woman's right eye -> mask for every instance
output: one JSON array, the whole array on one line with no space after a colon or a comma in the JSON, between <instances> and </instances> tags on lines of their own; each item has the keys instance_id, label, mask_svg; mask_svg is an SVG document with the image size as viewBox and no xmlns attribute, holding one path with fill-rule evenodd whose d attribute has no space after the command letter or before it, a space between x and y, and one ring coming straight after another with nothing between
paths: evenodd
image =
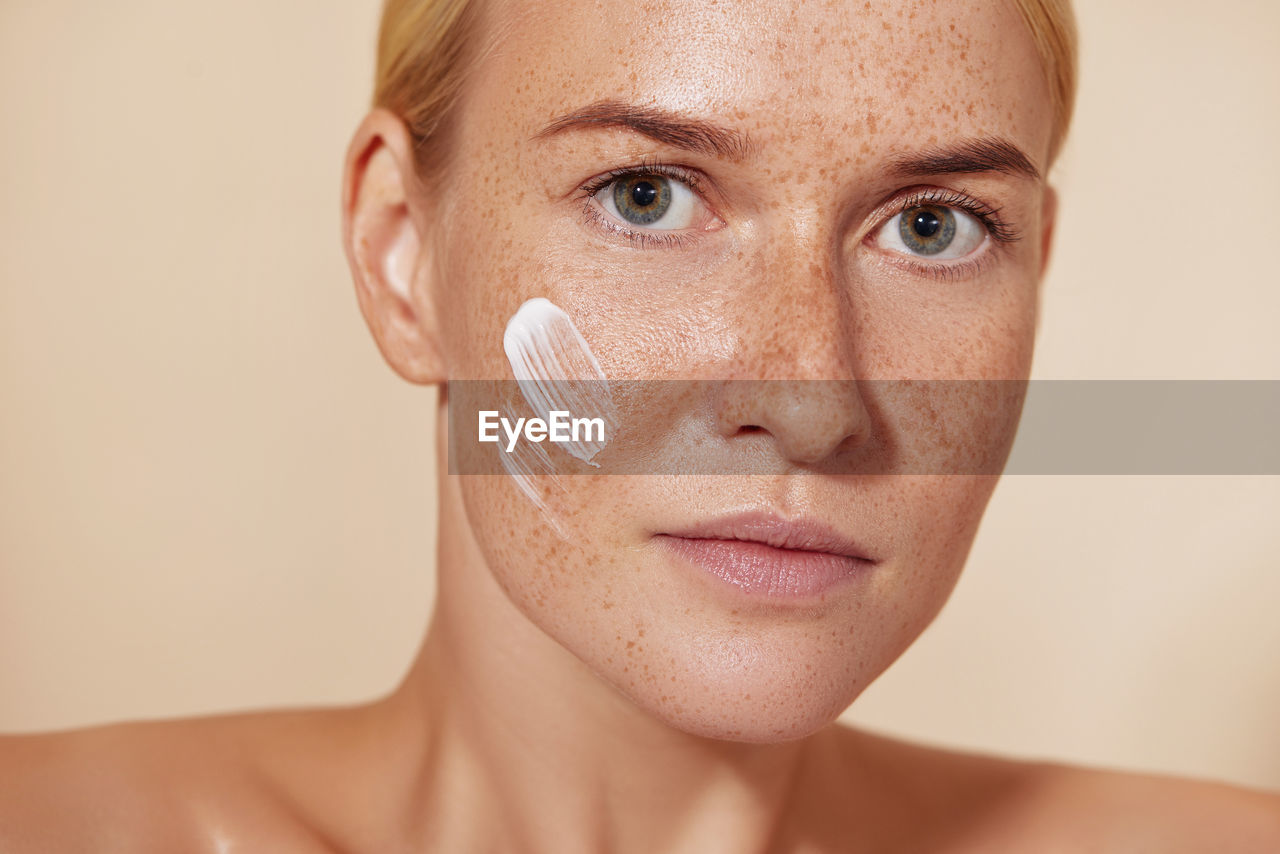
<instances>
[{"instance_id":1,"label":"woman's right eye","mask_svg":"<svg viewBox=\"0 0 1280 854\"><path fill-rule=\"evenodd\" d=\"M682 181L654 172L636 172L618 176L592 193L592 196L609 215L617 219L624 228L646 231L675 231L699 227L699 209L703 207L697 193ZM710 219L704 214L701 219Z\"/></svg>"}]
</instances>

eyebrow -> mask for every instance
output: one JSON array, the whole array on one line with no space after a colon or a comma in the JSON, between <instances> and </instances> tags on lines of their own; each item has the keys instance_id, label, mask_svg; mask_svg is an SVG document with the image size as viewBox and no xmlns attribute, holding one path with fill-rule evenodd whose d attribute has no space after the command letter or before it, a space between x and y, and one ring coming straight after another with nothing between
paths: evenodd
<instances>
[{"instance_id":1,"label":"eyebrow","mask_svg":"<svg viewBox=\"0 0 1280 854\"><path fill-rule=\"evenodd\" d=\"M596 102L554 119L534 135L533 139L543 139L565 131L599 128L624 128L677 148L708 155L739 160L752 152L753 146L747 134L704 120L692 118L662 108L637 106L609 99Z\"/></svg>"},{"instance_id":2,"label":"eyebrow","mask_svg":"<svg viewBox=\"0 0 1280 854\"><path fill-rule=\"evenodd\" d=\"M709 121L692 118L663 108L637 106L613 99L604 99L555 118L534 135L532 139L544 139L565 131L599 128L624 128L677 148L732 159L742 159L756 149L748 135ZM944 145L892 158L891 168L897 175L969 174L994 172L1040 180L1040 173L1028 156L1012 143L996 137L983 137Z\"/></svg>"},{"instance_id":3,"label":"eyebrow","mask_svg":"<svg viewBox=\"0 0 1280 854\"><path fill-rule=\"evenodd\" d=\"M898 155L892 158L892 170L900 176L917 175L980 173L1000 173L1037 180L1042 176L1025 153L1008 141L993 137L968 140L927 149L914 153Z\"/></svg>"}]
</instances>

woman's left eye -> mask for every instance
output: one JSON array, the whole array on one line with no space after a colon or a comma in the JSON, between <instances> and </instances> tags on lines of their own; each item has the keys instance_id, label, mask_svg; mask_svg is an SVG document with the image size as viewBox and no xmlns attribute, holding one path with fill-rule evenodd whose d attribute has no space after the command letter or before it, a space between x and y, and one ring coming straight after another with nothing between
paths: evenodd
<instances>
[{"instance_id":1,"label":"woman's left eye","mask_svg":"<svg viewBox=\"0 0 1280 854\"><path fill-rule=\"evenodd\" d=\"M918 204L906 208L883 224L875 234L875 243L878 247L916 258L935 260L952 260L965 257L981 246L987 236L987 228L977 217L957 208L935 204Z\"/></svg>"},{"instance_id":2,"label":"woman's left eye","mask_svg":"<svg viewBox=\"0 0 1280 854\"><path fill-rule=\"evenodd\" d=\"M684 229L694 225L698 202L695 192L683 182L655 173L636 173L617 177L592 194L605 211L626 225L644 230L660 231Z\"/></svg>"}]
</instances>

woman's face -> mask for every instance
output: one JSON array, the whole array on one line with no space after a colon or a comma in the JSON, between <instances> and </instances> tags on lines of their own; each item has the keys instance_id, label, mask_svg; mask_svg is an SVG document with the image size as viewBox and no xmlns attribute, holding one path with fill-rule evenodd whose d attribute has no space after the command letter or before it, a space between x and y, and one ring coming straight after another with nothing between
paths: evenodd
<instances>
[{"instance_id":1,"label":"woman's face","mask_svg":"<svg viewBox=\"0 0 1280 854\"><path fill-rule=\"evenodd\" d=\"M534 479L543 508L506 477L462 477L457 483L485 566L523 614L644 710L680 729L723 738L765 742L802 736L831 721L914 640L942 606L961 569L995 478L965 474L1006 453L1021 394L988 395L982 384L933 386L927 400L887 380L1020 380L1028 375L1052 201L1043 182L1052 123L1047 85L1027 29L1011 3L771 2L686 0L493 3L484 25L505 33L466 84L449 166L429 192L432 238L422 272L450 379L510 379L503 328L525 301L543 296L569 314L611 381L704 380L681 388L679 430L668 419L637 432L660 456L682 442L713 466L751 460L750 475L601 474ZM768 540L796 519L824 530L799 534L802 555L711 543L692 527ZM932 443L945 467L874 476L875 457ZM777 556L789 582L761 582Z\"/></svg>"}]
</instances>

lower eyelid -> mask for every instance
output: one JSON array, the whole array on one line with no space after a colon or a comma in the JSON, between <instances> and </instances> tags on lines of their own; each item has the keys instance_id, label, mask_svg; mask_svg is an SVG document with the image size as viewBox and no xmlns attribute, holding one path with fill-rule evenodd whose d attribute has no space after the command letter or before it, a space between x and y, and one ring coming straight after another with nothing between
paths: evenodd
<instances>
[{"instance_id":1,"label":"lower eyelid","mask_svg":"<svg viewBox=\"0 0 1280 854\"><path fill-rule=\"evenodd\" d=\"M583 213L584 219L591 222L593 228L621 237L632 243L637 243L655 247L669 247L683 245L694 237L680 230L648 230L631 228L619 221L615 220L597 204L593 205L594 198L590 196L585 200Z\"/></svg>"},{"instance_id":2,"label":"lower eyelid","mask_svg":"<svg viewBox=\"0 0 1280 854\"><path fill-rule=\"evenodd\" d=\"M974 278L985 270L987 264L982 258L968 258L952 264L921 264L904 256L900 256L901 260L886 260L886 262L909 273L925 278L947 282Z\"/></svg>"},{"instance_id":3,"label":"lower eyelid","mask_svg":"<svg viewBox=\"0 0 1280 854\"><path fill-rule=\"evenodd\" d=\"M954 281L973 278L981 274L999 260L998 252L1000 245L988 234L978 248L965 257L932 262L921 257L882 249L874 244L874 230L864 241L875 253L876 263L889 265L896 270L942 281Z\"/></svg>"}]
</instances>

